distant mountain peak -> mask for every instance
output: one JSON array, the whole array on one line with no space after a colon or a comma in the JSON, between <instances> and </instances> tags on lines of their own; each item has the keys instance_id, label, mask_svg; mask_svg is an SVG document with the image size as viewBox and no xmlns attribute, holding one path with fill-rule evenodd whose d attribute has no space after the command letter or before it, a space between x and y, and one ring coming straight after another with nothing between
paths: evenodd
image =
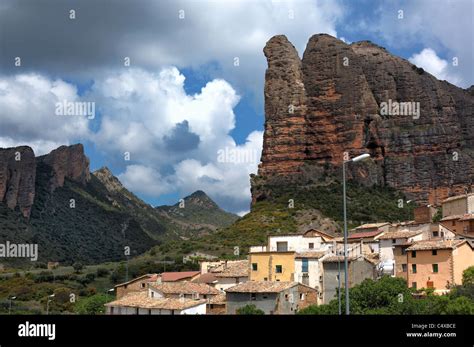
<instances>
[{"instance_id":1,"label":"distant mountain peak","mask_svg":"<svg viewBox=\"0 0 474 347\"><path fill-rule=\"evenodd\" d=\"M124 188L122 184L117 177L113 175L113 174L109 168L105 166L104 166L99 169L93 172L93 175L97 178L104 184L108 191L113 192L115 192L123 190Z\"/></svg>"}]
</instances>

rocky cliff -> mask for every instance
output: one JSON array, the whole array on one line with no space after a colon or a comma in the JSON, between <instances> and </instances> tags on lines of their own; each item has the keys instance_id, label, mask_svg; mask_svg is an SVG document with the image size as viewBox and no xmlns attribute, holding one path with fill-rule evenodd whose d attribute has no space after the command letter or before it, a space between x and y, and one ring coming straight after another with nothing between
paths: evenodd
<instances>
[{"instance_id":1,"label":"rocky cliff","mask_svg":"<svg viewBox=\"0 0 474 347\"><path fill-rule=\"evenodd\" d=\"M269 40L263 50L268 62L265 78L265 127L263 151L258 176L253 178L252 191L253 201L264 199L271 193L261 188L266 184L286 180L302 187L323 173L339 174L345 151L350 157L369 152L372 158L369 162L348 164L349 177L365 184L388 186L404 192L408 198L423 202L437 203L446 196L472 189L474 174L474 102L472 90L464 90L444 81L440 81L422 69L368 41L359 42L349 45L329 35L321 34L310 38L302 59L285 36L276 36Z\"/></svg>"},{"instance_id":2,"label":"rocky cliff","mask_svg":"<svg viewBox=\"0 0 474 347\"><path fill-rule=\"evenodd\" d=\"M69 146L62 146L56 149L44 156L39 157L38 160L51 167L51 173L52 175L50 183L50 188L53 190L64 185L64 179L67 178L78 183L85 185L90 179L89 160L85 154L82 143Z\"/></svg>"},{"instance_id":3,"label":"rocky cliff","mask_svg":"<svg viewBox=\"0 0 474 347\"><path fill-rule=\"evenodd\" d=\"M58 187L63 187L65 178L85 185L90 178L89 167L89 161L84 152L83 146L80 144L69 146L62 146L47 155L39 157L35 157L33 150L27 146L23 146L12 148L0 149L0 202L5 202L10 209L15 209L17 206L25 218L29 218L35 197L35 185L37 164L44 164L50 172L50 178L49 189L52 191Z\"/></svg>"},{"instance_id":4,"label":"rocky cliff","mask_svg":"<svg viewBox=\"0 0 474 347\"><path fill-rule=\"evenodd\" d=\"M33 150L29 147L25 146L14 148L0 149L0 202L4 202L11 209L18 207L24 217L29 218L35 195L36 162Z\"/></svg>"}]
</instances>

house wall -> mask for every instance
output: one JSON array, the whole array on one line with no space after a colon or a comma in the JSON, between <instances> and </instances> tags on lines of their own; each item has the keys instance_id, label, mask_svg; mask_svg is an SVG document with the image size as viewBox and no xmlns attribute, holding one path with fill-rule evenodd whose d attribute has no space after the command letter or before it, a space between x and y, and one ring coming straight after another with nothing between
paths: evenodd
<instances>
[{"instance_id":1,"label":"house wall","mask_svg":"<svg viewBox=\"0 0 474 347\"><path fill-rule=\"evenodd\" d=\"M467 220L463 221L455 219L457 220L452 219L454 220L448 220L440 222L441 227L439 228L448 233L454 232L454 233L462 236L463 235L469 237L473 237L474 235L474 222L472 219L471 221Z\"/></svg>"},{"instance_id":2,"label":"house wall","mask_svg":"<svg viewBox=\"0 0 474 347\"><path fill-rule=\"evenodd\" d=\"M123 315L137 315L135 314L144 315L168 315L175 314L173 315L194 314L206 314L206 304L205 303L183 310L177 310L153 309L126 307L114 306L113 313L111 313L111 307L106 307L106 314Z\"/></svg>"},{"instance_id":3,"label":"house wall","mask_svg":"<svg viewBox=\"0 0 474 347\"><path fill-rule=\"evenodd\" d=\"M324 271L322 289L323 287L323 303L326 304L336 297L338 285L338 277L339 271L337 262L323 262ZM348 270L349 274L349 286L350 288L360 283L367 278L375 279L376 275L374 265L362 258L349 262L349 266ZM345 281L344 270L344 262L340 262L341 288L344 288Z\"/></svg>"},{"instance_id":4,"label":"house wall","mask_svg":"<svg viewBox=\"0 0 474 347\"><path fill-rule=\"evenodd\" d=\"M293 281L294 279L295 266L294 259L294 252L264 252L262 253L252 253L249 255L250 271L250 275L249 279L253 281L262 281L266 280L271 281ZM282 265L282 273L276 273L276 265ZM257 263L257 271L252 271L252 264Z\"/></svg>"},{"instance_id":5,"label":"house wall","mask_svg":"<svg viewBox=\"0 0 474 347\"><path fill-rule=\"evenodd\" d=\"M244 283L248 281L248 277L237 277L239 278L233 277L218 277L217 279L218 283L215 286L215 288L221 291L224 291L229 288L238 284Z\"/></svg>"},{"instance_id":6,"label":"house wall","mask_svg":"<svg viewBox=\"0 0 474 347\"><path fill-rule=\"evenodd\" d=\"M452 249L441 249L437 251L437 255L433 255L431 250L416 251L416 256L414 259L413 256L412 251L408 251L408 264L407 268L408 274L408 285L410 288L415 281L417 285L417 289L426 288L428 287L427 281L432 281L435 290L446 290L448 283L453 284L452 253ZM432 264L438 264L438 273L433 272ZM417 269L416 273L413 273L412 264L416 264Z\"/></svg>"},{"instance_id":7,"label":"house wall","mask_svg":"<svg viewBox=\"0 0 474 347\"><path fill-rule=\"evenodd\" d=\"M264 314L294 314L297 312L299 303L299 293L298 285L278 293L255 293L256 300L251 300L251 293L227 293L227 314L236 314L236 310L247 305L254 305L266 313Z\"/></svg>"},{"instance_id":8,"label":"house wall","mask_svg":"<svg viewBox=\"0 0 474 347\"><path fill-rule=\"evenodd\" d=\"M456 285L462 284L462 274L464 270L471 266L474 266L474 253L470 246L466 243L453 250L453 259L454 277L454 281Z\"/></svg>"},{"instance_id":9,"label":"house wall","mask_svg":"<svg viewBox=\"0 0 474 347\"><path fill-rule=\"evenodd\" d=\"M302 270L302 262L303 264L302 258L296 258L295 261L295 272L294 281L307 285L313 288L319 288L320 284L320 275L322 275L322 265L320 261L321 259L312 258L308 258L308 263L307 282L304 278Z\"/></svg>"},{"instance_id":10,"label":"house wall","mask_svg":"<svg viewBox=\"0 0 474 347\"><path fill-rule=\"evenodd\" d=\"M277 251L277 242L288 242L288 251L294 251L299 252L311 250L310 249L308 244L313 243L314 247L312 250L323 250L327 249L330 243L325 243L321 236L309 237L304 237L301 235L289 235L285 236L270 236L268 239L268 247L267 251Z\"/></svg>"},{"instance_id":11,"label":"house wall","mask_svg":"<svg viewBox=\"0 0 474 347\"><path fill-rule=\"evenodd\" d=\"M468 201L467 197L463 197L458 199L447 202L442 203L442 215L443 217L455 215L461 215L467 213L468 213ZM472 199L469 199L471 209L472 208L474 208L474 206L472 206Z\"/></svg>"},{"instance_id":12,"label":"house wall","mask_svg":"<svg viewBox=\"0 0 474 347\"><path fill-rule=\"evenodd\" d=\"M144 279L138 280L127 285L120 286L115 288L116 292L116 298L119 299L123 297L125 295L131 292L144 291L148 290L147 289L147 283L149 283L149 278ZM144 287L141 285L144 284Z\"/></svg>"}]
</instances>

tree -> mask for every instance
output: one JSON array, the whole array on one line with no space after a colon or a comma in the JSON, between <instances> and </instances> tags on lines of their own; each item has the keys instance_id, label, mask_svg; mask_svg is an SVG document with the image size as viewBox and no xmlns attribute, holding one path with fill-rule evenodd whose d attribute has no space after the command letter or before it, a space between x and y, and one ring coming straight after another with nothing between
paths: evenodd
<instances>
[{"instance_id":1,"label":"tree","mask_svg":"<svg viewBox=\"0 0 474 347\"><path fill-rule=\"evenodd\" d=\"M470 315L474 314L474 303L466 297L458 297L454 299L453 299L447 304L445 313L448 314L455 314Z\"/></svg>"},{"instance_id":2,"label":"tree","mask_svg":"<svg viewBox=\"0 0 474 347\"><path fill-rule=\"evenodd\" d=\"M78 262L76 262L72 265L74 270L77 273L79 273L83 268L84 267L82 263Z\"/></svg>"},{"instance_id":3,"label":"tree","mask_svg":"<svg viewBox=\"0 0 474 347\"><path fill-rule=\"evenodd\" d=\"M264 311L261 311L263 310L257 308L255 305L251 304L252 305L247 305L237 309L236 313L239 315L264 315Z\"/></svg>"},{"instance_id":4,"label":"tree","mask_svg":"<svg viewBox=\"0 0 474 347\"><path fill-rule=\"evenodd\" d=\"M463 286L472 285L474 285L474 266L471 266L463 271L462 282Z\"/></svg>"},{"instance_id":5,"label":"tree","mask_svg":"<svg viewBox=\"0 0 474 347\"><path fill-rule=\"evenodd\" d=\"M111 300L110 296L103 294L98 294L85 298L81 298L76 304L75 308L75 312L79 314L89 315L93 315L102 314L105 312L105 308L104 304L105 304Z\"/></svg>"}]
</instances>

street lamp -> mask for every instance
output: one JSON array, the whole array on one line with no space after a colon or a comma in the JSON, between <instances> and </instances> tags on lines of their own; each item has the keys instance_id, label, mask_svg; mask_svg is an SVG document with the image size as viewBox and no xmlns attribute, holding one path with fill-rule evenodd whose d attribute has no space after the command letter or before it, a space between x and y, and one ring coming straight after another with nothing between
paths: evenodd
<instances>
[{"instance_id":1,"label":"street lamp","mask_svg":"<svg viewBox=\"0 0 474 347\"><path fill-rule=\"evenodd\" d=\"M13 296L9 298L10 303L9 308L9 316L11 313L12 305L12 301L16 299L16 296Z\"/></svg>"},{"instance_id":2,"label":"street lamp","mask_svg":"<svg viewBox=\"0 0 474 347\"><path fill-rule=\"evenodd\" d=\"M46 314L49 315L49 305L52 300L52 299L49 298L54 298L55 296L55 294L53 294L48 296L47 305L47 309Z\"/></svg>"},{"instance_id":3,"label":"street lamp","mask_svg":"<svg viewBox=\"0 0 474 347\"><path fill-rule=\"evenodd\" d=\"M345 295L346 311L346 315L350 314L349 294L348 271L348 265L347 246L348 248L347 241L348 236L347 233L347 223L346 200L346 183L345 164L349 162L356 162L364 160L370 158L370 154L365 153L356 157L352 159L346 160L343 161L343 204L344 226L344 264L345 286Z\"/></svg>"}]
</instances>

